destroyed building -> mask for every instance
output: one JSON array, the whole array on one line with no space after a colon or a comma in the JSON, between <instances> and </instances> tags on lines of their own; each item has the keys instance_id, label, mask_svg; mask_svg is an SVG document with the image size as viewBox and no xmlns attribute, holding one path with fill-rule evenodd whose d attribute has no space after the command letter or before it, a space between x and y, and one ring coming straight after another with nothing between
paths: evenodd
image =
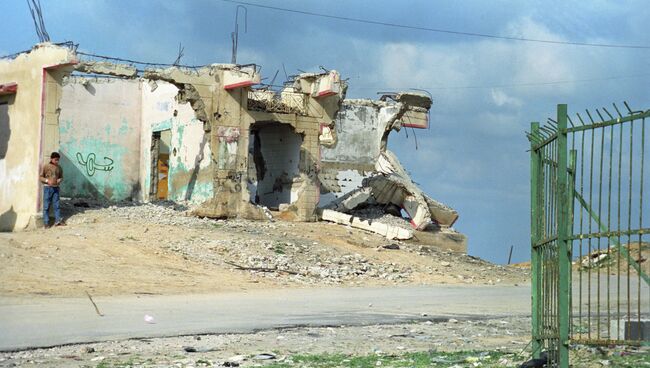
<instances>
[{"instance_id":1,"label":"destroyed building","mask_svg":"<svg viewBox=\"0 0 650 368\"><path fill-rule=\"evenodd\" d=\"M409 238L413 232L354 216L356 209L371 207L408 218L414 230L425 230L433 224L443 228L450 227L458 217L456 211L430 198L411 179L396 157L387 148L388 134L403 127L428 128L431 102L429 96L410 92L387 94L377 101L345 99L346 84L335 70L301 74L291 77L280 91L260 86L260 69L255 65L214 64L198 67L172 66L149 66L139 69L136 64L91 56L77 51L75 45L42 43L30 50L0 59L0 230L18 230L41 223L42 189L38 179L39 169L53 151L60 151L64 177L60 191L63 197L90 198L111 202L126 200L141 201L166 200L197 203L196 215L215 218L242 217L253 219L279 218L300 221L324 220L350 224L394 238Z\"/></svg>"}]
</instances>

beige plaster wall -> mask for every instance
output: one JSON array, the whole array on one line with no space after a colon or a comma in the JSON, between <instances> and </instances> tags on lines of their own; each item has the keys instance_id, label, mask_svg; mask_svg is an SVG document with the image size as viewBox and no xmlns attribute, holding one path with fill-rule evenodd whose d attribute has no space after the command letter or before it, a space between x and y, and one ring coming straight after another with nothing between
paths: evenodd
<instances>
[{"instance_id":1,"label":"beige plaster wall","mask_svg":"<svg viewBox=\"0 0 650 368\"><path fill-rule=\"evenodd\" d=\"M64 82L60 99L60 109L57 123L61 160L60 164L64 172L64 178L61 188L61 195L66 197L81 198L93 198L111 201L137 199L139 194L141 109L141 81L129 79L68 77Z\"/></svg>"},{"instance_id":2,"label":"beige plaster wall","mask_svg":"<svg viewBox=\"0 0 650 368\"><path fill-rule=\"evenodd\" d=\"M66 64L76 61L69 49L46 44L36 45L31 52L20 55L12 60L0 60L0 84L15 82L19 84L16 95L1 97L9 102L8 110L9 118L7 149L6 155L0 161L0 231L20 230L37 221L41 206L40 202L42 187L39 183L38 176L43 156L54 147L42 147L42 141L44 136L45 112L48 102L48 95L43 93L45 75L47 83L45 87L47 91L60 89L60 78L54 71L57 65ZM45 99L45 108L42 108L43 95ZM51 67L50 71L44 71L44 67ZM53 105L56 100L50 100Z\"/></svg>"},{"instance_id":3,"label":"beige plaster wall","mask_svg":"<svg viewBox=\"0 0 650 368\"><path fill-rule=\"evenodd\" d=\"M142 200L151 200L149 193L151 182L151 152L152 132L157 131L171 131L168 191L168 199L195 202L203 202L211 198L213 194L211 156L209 141L209 134L204 131L203 122L197 119L189 102L180 103L177 98L179 90L175 85L164 81L158 81L153 84L142 80L142 123L140 165L140 180Z\"/></svg>"}]
</instances>

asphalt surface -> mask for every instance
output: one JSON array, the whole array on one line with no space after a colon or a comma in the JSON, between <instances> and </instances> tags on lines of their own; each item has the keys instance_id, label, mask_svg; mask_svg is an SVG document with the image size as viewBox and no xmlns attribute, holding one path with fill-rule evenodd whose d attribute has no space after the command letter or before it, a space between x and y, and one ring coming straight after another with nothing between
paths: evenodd
<instances>
[{"instance_id":1,"label":"asphalt surface","mask_svg":"<svg viewBox=\"0 0 650 368\"><path fill-rule=\"evenodd\" d=\"M0 351L8 351L111 340L219 333L249 333L261 330L291 327L388 324L422 320L438 320L493 317L507 315L530 315L530 286L449 286L441 285L420 287L288 289L204 295L141 295L114 297L94 297L100 316L88 297L70 298L40 297L0 297Z\"/></svg>"}]
</instances>

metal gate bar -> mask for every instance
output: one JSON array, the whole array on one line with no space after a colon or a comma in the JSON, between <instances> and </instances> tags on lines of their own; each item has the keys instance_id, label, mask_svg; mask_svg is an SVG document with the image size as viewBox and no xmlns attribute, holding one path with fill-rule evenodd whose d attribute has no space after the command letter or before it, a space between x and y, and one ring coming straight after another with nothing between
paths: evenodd
<instances>
[{"instance_id":1,"label":"metal gate bar","mask_svg":"<svg viewBox=\"0 0 650 368\"><path fill-rule=\"evenodd\" d=\"M632 322L640 323L650 317L650 287L644 255L645 248L650 249L650 242L644 242L644 236L650 235L650 224L644 222L644 212L650 211L643 199L646 172L645 163L646 118L650 116L650 111L632 111L626 103L627 116L623 116L615 104L616 118L605 108L593 114L587 111L588 123L577 113L577 125L568 117L566 105L558 105L557 117L543 126L533 122L528 137L531 144L531 237L533 354L537 357L543 349L549 353L549 366L568 367L570 342L594 344L643 344L643 336L629 334Z\"/></svg>"}]
</instances>

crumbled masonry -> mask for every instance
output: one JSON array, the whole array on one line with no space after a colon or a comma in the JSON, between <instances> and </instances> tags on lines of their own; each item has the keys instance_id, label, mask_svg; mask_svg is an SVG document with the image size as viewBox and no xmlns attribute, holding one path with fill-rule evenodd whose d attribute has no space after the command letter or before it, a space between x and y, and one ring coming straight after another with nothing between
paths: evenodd
<instances>
[{"instance_id":1,"label":"crumbled masonry","mask_svg":"<svg viewBox=\"0 0 650 368\"><path fill-rule=\"evenodd\" d=\"M82 73L102 75L106 75L129 78L137 78L137 70L135 67L128 65L116 64L108 62L88 61L86 62L81 62L75 66L75 70Z\"/></svg>"},{"instance_id":2,"label":"crumbled masonry","mask_svg":"<svg viewBox=\"0 0 650 368\"><path fill-rule=\"evenodd\" d=\"M80 60L73 50L49 44L42 44L12 60L0 62L0 85L16 85L0 99L15 98L18 107L28 100L45 102L29 106L31 116L44 116L44 131L35 125L28 141L41 142L39 161L29 162L30 168L19 168L18 160L8 168L14 172L35 172L46 158L45 152L61 150L63 170L69 175L62 188L62 196L113 201L127 200L150 201L161 199L185 201L201 205L194 211L197 216L215 218L279 219L298 221L324 220L350 223L392 238L405 239L413 236L413 230L449 229L459 216L456 211L432 199L415 184L394 154L387 149L389 134L404 127L419 129L428 128L432 99L425 94L413 92L388 93L377 100L345 99L347 85L336 70L293 75L280 90L260 86L261 76L257 65L213 64L196 68L179 66L138 69L135 65L92 60ZM370 207L411 222L411 229L406 229L354 214ZM30 202L19 215L31 219L20 223L37 223L41 199L35 184L33 192L19 200ZM45 78L35 85L23 79L24 70L37 70ZM17 181L2 183L3 192L11 192ZM14 208L16 199L0 198Z\"/></svg>"}]
</instances>

